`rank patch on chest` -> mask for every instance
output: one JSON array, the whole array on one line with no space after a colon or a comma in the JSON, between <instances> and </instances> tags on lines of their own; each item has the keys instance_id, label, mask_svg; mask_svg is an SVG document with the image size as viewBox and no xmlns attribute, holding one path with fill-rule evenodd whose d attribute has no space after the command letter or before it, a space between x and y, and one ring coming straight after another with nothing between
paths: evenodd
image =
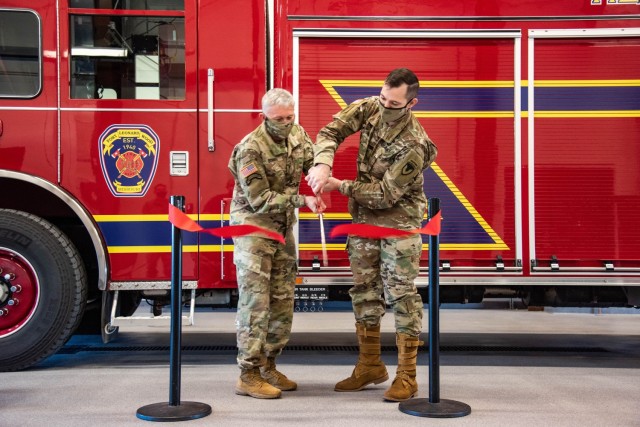
<instances>
[{"instance_id":1,"label":"rank patch on chest","mask_svg":"<svg viewBox=\"0 0 640 427\"><path fill-rule=\"evenodd\" d=\"M245 178L254 173L258 171L257 167L253 163L249 163L242 168L240 170L240 174Z\"/></svg>"}]
</instances>

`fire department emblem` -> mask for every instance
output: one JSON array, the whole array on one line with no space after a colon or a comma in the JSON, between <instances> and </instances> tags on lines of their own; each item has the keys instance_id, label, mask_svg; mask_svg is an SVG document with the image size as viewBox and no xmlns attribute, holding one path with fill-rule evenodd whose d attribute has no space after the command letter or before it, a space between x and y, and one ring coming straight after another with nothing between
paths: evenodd
<instances>
[{"instance_id":1,"label":"fire department emblem","mask_svg":"<svg viewBox=\"0 0 640 427\"><path fill-rule=\"evenodd\" d=\"M117 124L108 127L99 138L99 147L101 154L101 166L107 185L114 196L119 197L140 197L145 195L154 176L157 166L160 140L156 133L149 127L145 125L127 125Z\"/></svg>"}]
</instances>

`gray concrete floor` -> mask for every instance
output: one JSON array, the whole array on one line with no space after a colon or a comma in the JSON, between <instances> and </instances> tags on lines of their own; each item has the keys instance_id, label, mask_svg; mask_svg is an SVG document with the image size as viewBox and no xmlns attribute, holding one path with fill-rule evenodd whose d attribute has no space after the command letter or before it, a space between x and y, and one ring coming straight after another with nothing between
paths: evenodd
<instances>
[{"instance_id":1,"label":"gray concrete floor","mask_svg":"<svg viewBox=\"0 0 640 427\"><path fill-rule=\"evenodd\" d=\"M349 426L431 425L452 426L640 426L640 310L550 310L531 312L524 310L442 308L440 312L440 398L463 402L471 406L471 414L461 418L423 418L400 413L397 403L384 402L381 397L391 381L354 393L337 393L332 390L335 382L349 375L357 356L352 313L348 311L313 313L296 313L290 345L279 359L279 369L300 384L297 391L284 393L279 400L261 400L235 395L233 391L238 374L235 357L234 311L198 309L195 325L183 327L182 344L187 347L182 354L180 402L202 402L212 406L214 412L205 418L177 423L194 426L273 426L296 425ZM140 426L151 424L135 417L137 409L148 404L169 402L169 326L159 323L122 326L117 341L103 345L98 335L75 335L62 351L33 368L22 372L0 373L0 426ZM418 361L419 398L429 399L428 352L421 352ZM383 321L383 346L394 346L393 316L388 312ZM395 352L388 349L382 353L391 375L397 365Z\"/></svg>"}]
</instances>

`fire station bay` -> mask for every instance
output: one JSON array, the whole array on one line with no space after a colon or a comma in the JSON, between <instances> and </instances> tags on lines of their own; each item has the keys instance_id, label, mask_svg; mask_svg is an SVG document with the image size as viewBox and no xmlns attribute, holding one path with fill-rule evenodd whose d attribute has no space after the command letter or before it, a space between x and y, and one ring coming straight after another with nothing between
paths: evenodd
<instances>
[{"instance_id":1,"label":"fire station bay","mask_svg":"<svg viewBox=\"0 0 640 427\"><path fill-rule=\"evenodd\" d=\"M415 426L640 426L640 167L640 0L347 1L341 0L0 0L0 426L140 426L162 421L197 426Z\"/></svg>"}]
</instances>

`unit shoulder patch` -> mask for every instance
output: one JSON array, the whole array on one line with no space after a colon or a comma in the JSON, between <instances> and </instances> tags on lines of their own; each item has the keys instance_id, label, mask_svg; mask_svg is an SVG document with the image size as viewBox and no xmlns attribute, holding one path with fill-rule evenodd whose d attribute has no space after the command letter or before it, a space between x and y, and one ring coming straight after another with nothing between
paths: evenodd
<instances>
[{"instance_id":1,"label":"unit shoulder patch","mask_svg":"<svg viewBox=\"0 0 640 427\"><path fill-rule=\"evenodd\" d=\"M396 185L401 186L407 185L410 182L422 171L419 165L421 160L419 155L412 150L401 160L397 166L392 168L397 172L392 172L395 176Z\"/></svg>"},{"instance_id":2,"label":"unit shoulder patch","mask_svg":"<svg viewBox=\"0 0 640 427\"><path fill-rule=\"evenodd\" d=\"M417 168L417 164L414 162L410 160L403 166L401 173L403 175L411 175Z\"/></svg>"}]
</instances>

